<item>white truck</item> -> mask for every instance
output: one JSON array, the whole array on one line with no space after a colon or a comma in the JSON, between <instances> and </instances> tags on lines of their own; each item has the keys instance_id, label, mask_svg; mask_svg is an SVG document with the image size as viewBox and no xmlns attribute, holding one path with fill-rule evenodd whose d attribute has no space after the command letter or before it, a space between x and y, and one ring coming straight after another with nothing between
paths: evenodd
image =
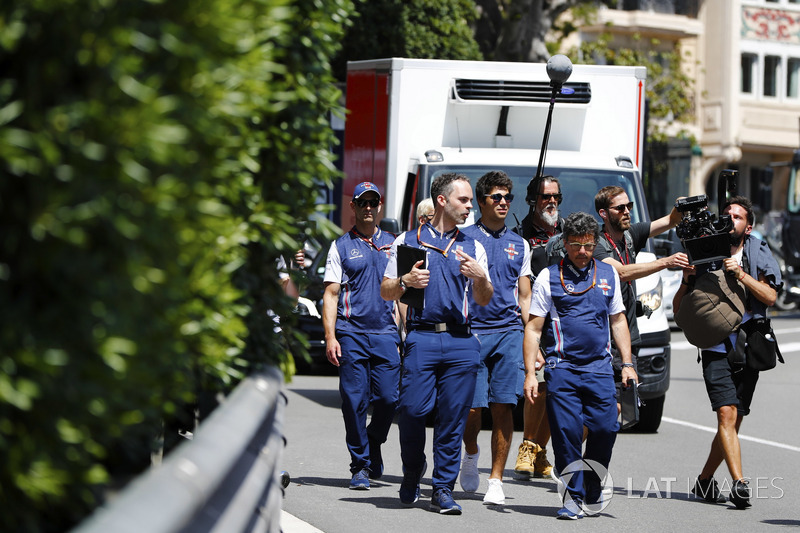
<instances>
[{"instance_id":1,"label":"white truck","mask_svg":"<svg viewBox=\"0 0 800 533\"><path fill-rule=\"evenodd\" d=\"M473 183L488 170L503 170L513 179L515 196L508 224L512 226L527 214L529 206L524 202L527 185L536 173L551 96L550 80L544 64L410 59L396 58L348 62L344 148L345 180L341 205L348 205L353 187L361 181L374 181L384 193L383 227L397 232L413 228L415 205L428 196L431 182L439 173L455 172L467 175ZM643 154L646 68L638 67L574 65L572 74L555 102L543 174L558 176L564 196L562 216L578 210L596 215L593 199L598 190L607 185L621 185L635 204L632 222L649 220L640 174ZM665 394L669 386L670 330L661 303L661 277L656 274L637 281L638 298L654 310L651 316L638 318L643 344L639 353L640 391L646 403L641 412L639 430L655 431L660 423ZM352 227L351 212L342 208L342 228ZM653 261L652 246L637 255L637 261Z\"/></svg>"}]
</instances>

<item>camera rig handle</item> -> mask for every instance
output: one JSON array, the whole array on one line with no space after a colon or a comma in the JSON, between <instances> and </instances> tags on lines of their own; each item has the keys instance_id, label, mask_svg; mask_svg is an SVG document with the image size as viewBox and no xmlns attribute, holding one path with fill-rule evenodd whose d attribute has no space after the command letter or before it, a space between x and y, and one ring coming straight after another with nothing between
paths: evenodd
<instances>
[{"instance_id":1,"label":"camera rig handle","mask_svg":"<svg viewBox=\"0 0 800 533\"><path fill-rule=\"evenodd\" d=\"M721 217L726 203L729 198L736 195L737 186L736 182L738 175L738 170L727 169L720 172L717 185L718 213Z\"/></svg>"}]
</instances>

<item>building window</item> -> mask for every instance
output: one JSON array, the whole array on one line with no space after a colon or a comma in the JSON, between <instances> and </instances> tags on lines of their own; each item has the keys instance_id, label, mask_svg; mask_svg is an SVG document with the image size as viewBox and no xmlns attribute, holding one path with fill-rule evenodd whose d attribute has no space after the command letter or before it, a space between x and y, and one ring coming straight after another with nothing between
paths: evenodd
<instances>
[{"instance_id":1,"label":"building window","mask_svg":"<svg viewBox=\"0 0 800 533\"><path fill-rule=\"evenodd\" d=\"M763 95L773 97L777 96L778 81L781 58L777 56L765 56L764 65L764 76Z\"/></svg>"},{"instance_id":2,"label":"building window","mask_svg":"<svg viewBox=\"0 0 800 533\"><path fill-rule=\"evenodd\" d=\"M741 93L754 94L754 75L757 58L758 57L754 54L745 53L741 55Z\"/></svg>"},{"instance_id":3,"label":"building window","mask_svg":"<svg viewBox=\"0 0 800 533\"><path fill-rule=\"evenodd\" d=\"M798 98L800 95L800 59L796 58L789 58L787 62L787 82L786 95L790 98Z\"/></svg>"}]
</instances>

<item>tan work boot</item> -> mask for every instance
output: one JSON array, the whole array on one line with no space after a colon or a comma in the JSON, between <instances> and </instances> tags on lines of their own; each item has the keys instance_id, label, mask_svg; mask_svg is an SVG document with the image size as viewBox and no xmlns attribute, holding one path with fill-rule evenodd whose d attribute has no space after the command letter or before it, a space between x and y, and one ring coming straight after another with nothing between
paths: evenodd
<instances>
[{"instance_id":1,"label":"tan work boot","mask_svg":"<svg viewBox=\"0 0 800 533\"><path fill-rule=\"evenodd\" d=\"M529 440L524 440L519 447L519 452L514 471L518 476L532 478L535 474L535 463L538 451L542 449L534 442Z\"/></svg>"},{"instance_id":2,"label":"tan work boot","mask_svg":"<svg viewBox=\"0 0 800 533\"><path fill-rule=\"evenodd\" d=\"M533 476L537 478L553 478L553 467L549 462L546 455L546 449L540 447L536 445L538 449L535 459Z\"/></svg>"}]
</instances>

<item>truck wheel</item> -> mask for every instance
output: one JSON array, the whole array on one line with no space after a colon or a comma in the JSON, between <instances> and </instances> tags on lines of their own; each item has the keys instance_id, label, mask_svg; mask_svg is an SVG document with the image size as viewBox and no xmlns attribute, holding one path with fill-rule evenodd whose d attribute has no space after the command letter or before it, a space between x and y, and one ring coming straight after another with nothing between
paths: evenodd
<instances>
[{"instance_id":1,"label":"truck wheel","mask_svg":"<svg viewBox=\"0 0 800 533\"><path fill-rule=\"evenodd\" d=\"M661 422L665 396L645 400L645 405L640 406L639 418L639 422L631 429L637 432L656 432Z\"/></svg>"}]
</instances>

